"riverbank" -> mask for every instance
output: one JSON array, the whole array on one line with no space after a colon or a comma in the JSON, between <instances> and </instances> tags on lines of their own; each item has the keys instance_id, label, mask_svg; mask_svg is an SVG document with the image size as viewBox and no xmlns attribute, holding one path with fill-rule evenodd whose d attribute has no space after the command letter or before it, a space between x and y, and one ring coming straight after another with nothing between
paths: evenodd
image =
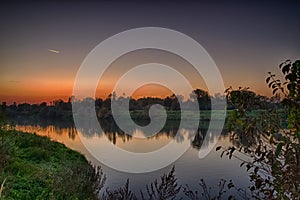
<instances>
[{"instance_id":1,"label":"riverbank","mask_svg":"<svg viewBox=\"0 0 300 200\"><path fill-rule=\"evenodd\" d=\"M4 182L2 189L1 199L96 199L95 191L102 186L96 183L100 175L96 173L96 170L91 166L83 155L75 151L71 150L64 145L60 143L52 141L49 138L13 130L0 130L0 185Z\"/></svg>"}]
</instances>

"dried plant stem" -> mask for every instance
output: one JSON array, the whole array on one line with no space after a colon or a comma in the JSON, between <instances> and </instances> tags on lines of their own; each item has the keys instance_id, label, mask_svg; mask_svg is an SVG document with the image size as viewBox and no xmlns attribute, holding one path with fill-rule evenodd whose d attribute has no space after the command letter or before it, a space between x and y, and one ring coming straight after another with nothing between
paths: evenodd
<instances>
[{"instance_id":1,"label":"dried plant stem","mask_svg":"<svg viewBox=\"0 0 300 200\"><path fill-rule=\"evenodd\" d=\"M7 177L6 177L1 185L0 190L0 198L2 196L2 192L4 188L4 185L6 181Z\"/></svg>"}]
</instances>

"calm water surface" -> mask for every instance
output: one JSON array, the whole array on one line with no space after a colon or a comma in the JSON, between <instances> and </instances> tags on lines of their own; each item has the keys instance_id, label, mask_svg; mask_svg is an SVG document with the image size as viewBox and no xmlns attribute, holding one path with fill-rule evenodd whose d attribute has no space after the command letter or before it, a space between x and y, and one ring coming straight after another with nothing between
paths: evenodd
<instances>
[{"instance_id":1,"label":"calm water surface","mask_svg":"<svg viewBox=\"0 0 300 200\"><path fill-rule=\"evenodd\" d=\"M217 188L218 183L220 179L231 179L238 187L247 188L250 184L248 174L245 169L240 167L241 161L234 158L230 160L225 155L222 159L219 152L214 151L217 146L230 146L231 142L229 137L225 132L217 139L212 134L209 139L209 143L203 143L203 131L199 130L195 137L185 139L190 140L192 145L180 158L171 165L159 170L149 173L137 174L121 172L108 167L96 160L88 151L84 146L81 141L79 134L91 143L96 143L102 140L106 137L115 145L128 151L139 152L149 152L157 149L165 145L169 142L174 139L174 134L177 130L172 127L162 131L153 137L145 139L133 137L121 132L116 128L111 128L103 134L91 133L86 128L78 131L70 125L26 125L26 123L19 123L16 127L17 130L33 133L40 135L47 136L53 140L60 142L72 149L81 152L93 165L100 165L107 177L106 187L115 188L119 186L123 186L128 177L130 180L130 186L133 191L138 192L145 189L146 185L158 178L165 173L169 172L173 165L175 165L175 172L179 182L184 185L187 184L193 189L199 189L199 184L200 179L204 179L208 186L212 186L212 191ZM199 147L202 145L204 149L211 145L216 139L217 143L211 152L203 159L198 158ZM133 130L135 134L144 134L137 130Z\"/></svg>"}]
</instances>

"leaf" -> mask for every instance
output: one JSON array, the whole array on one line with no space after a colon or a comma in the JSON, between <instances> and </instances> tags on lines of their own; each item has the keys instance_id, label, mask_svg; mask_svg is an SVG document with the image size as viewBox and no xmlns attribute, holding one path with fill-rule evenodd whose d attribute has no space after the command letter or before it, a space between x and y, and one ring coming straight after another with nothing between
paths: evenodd
<instances>
[{"instance_id":1,"label":"leaf","mask_svg":"<svg viewBox=\"0 0 300 200\"><path fill-rule=\"evenodd\" d=\"M277 157L280 153L282 149L283 145L283 143L281 142L279 143L278 143L275 153L275 154Z\"/></svg>"},{"instance_id":2,"label":"leaf","mask_svg":"<svg viewBox=\"0 0 300 200\"><path fill-rule=\"evenodd\" d=\"M248 172L250 170L251 166L252 165L248 164L246 166Z\"/></svg>"},{"instance_id":3,"label":"leaf","mask_svg":"<svg viewBox=\"0 0 300 200\"><path fill-rule=\"evenodd\" d=\"M220 157L222 158L223 155L225 151L222 152Z\"/></svg>"},{"instance_id":4,"label":"leaf","mask_svg":"<svg viewBox=\"0 0 300 200\"><path fill-rule=\"evenodd\" d=\"M230 184L229 182L227 186L228 188L229 189L230 189L235 186L234 185L231 181Z\"/></svg>"},{"instance_id":5,"label":"leaf","mask_svg":"<svg viewBox=\"0 0 300 200\"><path fill-rule=\"evenodd\" d=\"M255 167L254 172L256 175L259 169L258 167Z\"/></svg>"},{"instance_id":6,"label":"leaf","mask_svg":"<svg viewBox=\"0 0 300 200\"><path fill-rule=\"evenodd\" d=\"M232 153L236 150L235 147L232 147L230 150L230 154L234 154Z\"/></svg>"},{"instance_id":7,"label":"leaf","mask_svg":"<svg viewBox=\"0 0 300 200\"><path fill-rule=\"evenodd\" d=\"M238 114L236 110L233 110L231 113L232 120L233 118L235 120L237 118L237 114Z\"/></svg>"},{"instance_id":8,"label":"leaf","mask_svg":"<svg viewBox=\"0 0 300 200\"><path fill-rule=\"evenodd\" d=\"M216 151L218 151L223 147L220 146L219 145L216 149Z\"/></svg>"},{"instance_id":9,"label":"leaf","mask_svg":"<svg viewBox=\"0 0 300 200\"><path fill-rule=\"evenodd\" d=\"M269 88L271 88L272 84L273 86L274 81L271 81L268 85Z\"/></svg>"},{"instance_id":10,"label":"leaf","mask_svg":"<svg viewBox=\"0 0 300 200\"><path fill-rule=\"evenodd\" d=\"M281 70L282 70L283 74L285 74L289 72L290 68L291 65L289 64L284 66L283 66Z\"/></svg>"},{"instance_id":11,"label":"leaf","mask_svg":"<svg viewBox=\"0 0 300 200\"><path fill-rule=\"evenodd\" d=\"M296 81L297 77L296 74L292 73L291 73L285 76L286 81L287 79L291 81L289 82L293 82Z\"/></svg>"},{"instance_id":12,"label":"leaf","mask_svg":"<svg viewBox=\"0 0 300 200\"><path fill-rule=\"evenodd\" d=\"M275 88L273 91L273 95L275 95L276 91L277 93L278 88Z\"/></svg>"},{"instance_id":13,"label":"leaf","mask_svg":"<svg viewBox=\"0 0 300 200\"><path fill-rule=\"evenodd\" d=\"M281 63L279 66L280 70L281 69L284 63Z\"/></svg>"}]
</instances>

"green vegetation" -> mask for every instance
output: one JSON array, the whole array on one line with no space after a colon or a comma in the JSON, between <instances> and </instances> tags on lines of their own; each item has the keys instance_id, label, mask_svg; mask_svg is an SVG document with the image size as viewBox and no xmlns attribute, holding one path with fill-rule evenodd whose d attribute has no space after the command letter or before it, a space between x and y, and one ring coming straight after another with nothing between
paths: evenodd
<instances>
[{"instance_id":1,"label":"green vegetation","mask_svg":"<svg viewBox=\"0 0 300 200\"><path fill-rule=\"evenodd\" d=\"M197 115L198 112L192 111L178 111L168 110L166 111L167 115L167 120L181 120L181 112L183 112L187 119L191 120L196 119L198 118L196 117L201 117L199 118L204 121L209 121L211 118L212 111L216 118L217 119L221 119L222 116L223 118L223 111L219 111L217 110L213 111L209 110L204 110L199 112L198 116ZM133 110L135 111L130 111L131 116L133 120L145 120L149 119L149 117L148 112L147 112L144 110ZM230 113L230 111L229 111L226 113ZM160 116L158 113L158 117L160 117Z\"/></svg>"},{"instance_id":2,"label":"green vegetation","mask_svg":"<svg viewBox=\"0 0 300 200\"><path fill-rule=\"evenodd\" d=\"M2 183L0 195L2 199L87 199L97 199L96 197L103 185L105 179L100 169L95 170L87 161L84 156L79 153L69 149L62 144L51 141L47 137L43 137L32 134L25 133L13 130L7 130L0 128L0 183Z\"/></svg>"},{"instance_id":3,"label":"green vegetation","mask_svg":"<svg viewBox=\"0 0 300 200\"><path fill-rule=\"evenodd\" d=\"M269 76L266 80L268 87L272 89L275 96L279 100L280 95L283 95L282 103L285 110L272 109L266 110L269 112L262 112L255 115L248 114L250 111L249 106L255 102L254 97L247 89L234 90L230 87L227 91L227 96L230 101L237 105L237 110L231 113L228 121L230 134L232 135L233 146L223 149L221 156L225 153L231 158L233 156L238 158L242 161L241 166L245 166L250 173L250 178L253 184L250 188L253 198L258 199L300 199L300 102L300 60L293 62L288 60L280 65L285 81L284 83L273 74L269 72ZM250 158L248 159L242 159L233 154L238 150ZM247 140L247 144L242 142ZM218 151L222 147L217 147Z\"/></svg>"}]
</instances>

